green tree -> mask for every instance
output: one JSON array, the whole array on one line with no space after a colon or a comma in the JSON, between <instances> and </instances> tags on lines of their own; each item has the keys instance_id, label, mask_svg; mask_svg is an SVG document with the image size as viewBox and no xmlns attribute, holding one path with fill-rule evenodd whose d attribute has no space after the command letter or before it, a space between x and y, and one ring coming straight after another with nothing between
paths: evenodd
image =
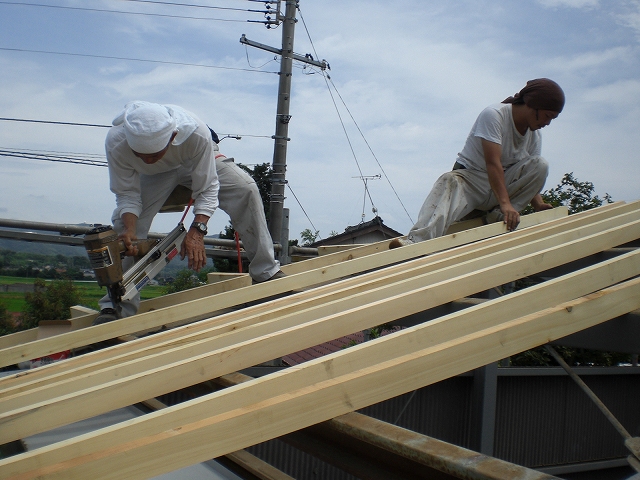
<instances>
[{"instance_id":1,"label":"green tree","mask_svg":"<svg viewBox=\"0 0 640 480\"><path fill-rule=\"evenodd\" d=\"M319 231L312 232L310 229L304 229L300 234L300 236L303 242L302 246L308 246L312 244L318 239L319 235Z\"/></svg>"},{"instance_id":2,"label":"green tree","mask_svg":"<svg viewBox=\"0 0 640 480\"><path fill-rule=\"evenodd\" d=\"M541 195L544 201L556 207L561 206L567 206L570 214L576 213L601 206L605 203L612 203L612 197L606 192L603 199L594 194L595 188L593 182L581 182L571 173L565 173L560 183L555 187L542 192ZM522 213L533 213L532 207L528 206Z\"/></svg>"},{"instance_id":3,"label":"green tree","mask_svg":"<svg viewBox=\"0 0 640 480\"><path fill-rule=\"evenodd\" d=\"M205 268L197 273L189 269L183 269L178 272L175 279L166 285L163 293L166 294L174 293L205 285L207 280L207 274L215 270L212 268Z\"/></svg>"},{"instance_id":4,"label":"green tree","mask_svg":"<svg viewBox=\"0 0 640 480\"><path fill-rule=\"evenodd\" d=\"M595 188L592 182L580 182L571 172L564 175L560 183L555 187L541 193L543 200L555 207L562 206L567 206L570 214L592 209L614 201L606 192L603 199L595 195ZM626 363L630 361L630 355L621 353L597 351L564 347L556 347L557 351L569 365L578 366L614 366L620 363ZM543 347L539 347L521 353L510 358L510 365L515 366L548 366L555 365L555 362ZM516 283L516 290L532 285L530 282L520 281ZM533 213L533 207L529 206L522 213Z\"/></svg>"},{"instance_id":5,"label":"green tree","mask_svg":"<svg viewBox=\"0 0 640 480\"><path fill-rule=\"evenodd\" d=\"M80 295L77 289L71 280L58 280L45 284L45 281L37 278L34 282L34 292L25 294L25 298L26 306L20 318L19 330L23 330L37 327L38 323L42 320L61 320L70 318L70 307L77 305L80 301Z\"/></svg>"},{"instance_id":6,"label":"green tree","mask_svg":"<svg viewBox=\"0 0 640 480\"><path fill-rule=\"evenodd\" d=\"M0 302L0 336L9 334L15 332L15 328L12 323L10 314L8 310L4 304Z\"/></svg>"}]
</instances>

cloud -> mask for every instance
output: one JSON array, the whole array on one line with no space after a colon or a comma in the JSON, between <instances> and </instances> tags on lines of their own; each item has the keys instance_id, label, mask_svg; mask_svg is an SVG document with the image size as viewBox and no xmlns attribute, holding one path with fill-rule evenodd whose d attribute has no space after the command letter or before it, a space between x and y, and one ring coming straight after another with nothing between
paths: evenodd
<instances>
[{"instance_id":1,"label":"cloud","mask_svg":"<svg viewBox=\"0 0 640 480\"><path fill-rule=\"evenodd\" d=\"M552 8L562 7L577 8L587 8L596 7L600 4L599 0L537 0L537 2L545 7Z\"/></svg>"},{"instance_id":2,"label":"cloud","mask_svg":"<svg viewBox=\"0 0 640 480\"><path fill-rule=\"evenodd\" d=\"M640 40L640 1L636 0L630 0L622 4L621 7L622 12L615 15L616 20L621 24L634 30Z\"/></svg>"}]
</instances>

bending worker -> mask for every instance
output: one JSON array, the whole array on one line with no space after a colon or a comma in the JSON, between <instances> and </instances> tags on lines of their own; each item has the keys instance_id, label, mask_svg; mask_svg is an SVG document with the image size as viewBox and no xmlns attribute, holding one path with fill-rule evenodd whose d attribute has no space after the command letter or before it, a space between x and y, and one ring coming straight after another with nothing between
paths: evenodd
<instances>
[{"instance_id":1,"label":"bending worker","mask_svg":"<svg viewBox=\"0 0 640 480\"><path fill-rule=\"evenodd\" d=\"M391 248L426 240L443 235L452 223L461 219L474 210L487 211L486 222L503 221L509 231L515 230L520 222L520 211L530 203L536 212L553 207L544 202L540 194L548 174L548 163L541 155L541 129L550 124L562 111L565 101L564 92L556 82L545 78L528 81L521 91L499 104L488 106L479 115L468 136L463 149L458 155L452 171L444 174L437 180L419 212L418 220L405 238L394 239L390 244Z\"/></svg>"},{"instance_id":2,"label":"bending worker","mask_svg":"<svg viewBox=\"0 0 640 480\"><path fill-rule=\"evenodd\" d=\"M132 265L132 255L138 253L133 241L146 238L154 218L176 186L183 185L192 191L194 219L181 246L181 258L188 257L188 267L198 272L206 263L204 237L207 233L207 223L218 206L230 216L233 227L239 233L250 261L249 272L255 283L283 276L279 264L275 259L272 240L266 223L263 206L257 186L251 176L235 165L232 158L227 158L219 152L216 134L195 115L177 106L136 101L126 105L124 111L115 118L106 138L105 144L110 180L110 187L116 198L116 207L112 216L113 227L127 248L124 269ZM133 315L138 311L140 298L121 302L116 312L109 296L100 299L101 314L94 320L94 325Z\"/></svg>"}]
</instances>

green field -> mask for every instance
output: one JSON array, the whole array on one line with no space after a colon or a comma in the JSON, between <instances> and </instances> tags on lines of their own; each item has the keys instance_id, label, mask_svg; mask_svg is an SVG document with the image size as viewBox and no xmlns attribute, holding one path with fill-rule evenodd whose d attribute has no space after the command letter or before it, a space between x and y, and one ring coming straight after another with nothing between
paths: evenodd
<instances>
[{"instance_id":1,"label":"green field","mask_svg":"<svg viewBox=\"0 0 640 480\"><path fill-rule=\"evenodd\" d=\"M98 286L97 282L93 281L74 281L74 285L78 288L81 298L80 304L89 308L98 309L98 300L106 294L106 288ZM24 293L10 292L4 292L0 291L0 303L4 304L9 312L22 312L25 304L24 297ZM141 293L141 297L143 300L157 297L163 295L164 287L160 286L146 286ZM23 283L33 284L34 280L33 278L16 277L0 276L0 285ZM47 283L51 282L48 279Z\"/></svg>"}]
</instances>

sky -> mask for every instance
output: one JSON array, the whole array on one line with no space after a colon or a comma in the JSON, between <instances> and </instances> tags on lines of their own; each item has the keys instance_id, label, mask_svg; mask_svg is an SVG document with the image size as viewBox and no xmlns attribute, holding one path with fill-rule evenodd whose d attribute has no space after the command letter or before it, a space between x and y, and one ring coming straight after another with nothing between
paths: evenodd
<instances>
[{"instance_id":1,"label":"sky","mask_svg":"<svg viewBox=\"0 0 640 480\"><path fill-rule=\"evenodd\" d=\"M627 202L640 199L639 130L640 124L640 0L447 0L351 0L299 1L293 51L329 62L326 72L295 62L292 79L285 207L290 210L290 239L299 238L302 230L318 231L321 239L374 217L373 208L387 226L406 235L437 176L450 169L481 109L519 91L529 79L548 77L561 84L567 98L564 112L543 131L542 153L551 165L545 189L558 185L566 172L595 185L595 194ZM108 128L15 121L24 120L109 125L130 100L180 105L196 114L223 136L232 135L220 143L221 152L247 165L272 163L279 66L277 55L239 43L240 36L279 49L283 28L265 28L262 2L243 0L182 0L157 2L121 0L0 0L0 117L14 120L0 120L0 150L66 152L104 160L104 139ZM0 218L39 222L109 224L115 203L105 167L0 156ZM168 233L181 219L180 213L158 214L151 230ZM209 232L222 231L230 219L219 210L209 222Z\"/></svg>"}]
</instances>

